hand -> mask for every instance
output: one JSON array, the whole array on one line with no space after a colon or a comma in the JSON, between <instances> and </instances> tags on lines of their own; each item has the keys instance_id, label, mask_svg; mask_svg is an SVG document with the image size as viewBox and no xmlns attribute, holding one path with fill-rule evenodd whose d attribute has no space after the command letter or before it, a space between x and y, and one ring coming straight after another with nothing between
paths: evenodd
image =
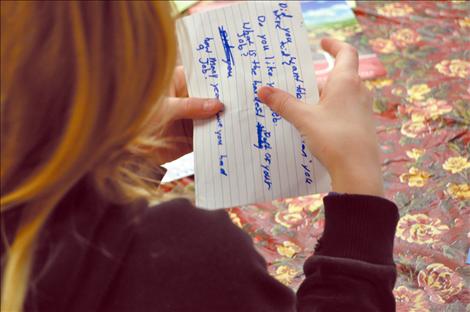
<instances>
[{"instance_id":1,"label":"hand","mask_svg":"<svg viewBox=\"0 0 470 312\"><path fill-rule=\"evenodd\" d=\"M223 109L223 105L218 99L210 99L194 98L188 97L188 91L182 65L175 69L172 82L167 95L163 101L161 111L160 109L154 122L159 123L164 122L166 125L163 132L160 136L164 139L166 146L157 149L159 163L165 163L174 160L193 150L193 119L204 119L212 117Z\"/></svg>"},{"instance_id":2,"label":"hand","mask_svg":"<svg viewBox=\"0 0 470 312\"><path fill-rule=\"evenodd\" d=\"M383 196L383 182L381 168L380 155L372 111L372 97L362 82L358 74L358 57L357 52L351 45L332 39L324 39L321 43L323 49L336 58L334 67L321 91L319 104L315 105L307 105L284 91L269 87L262 87L258 94L260 99L273 110L295 126L304 138L310 150L328 170L332 179L332 190L339 193L361 194Z\"/></svg>"}]
</instances>

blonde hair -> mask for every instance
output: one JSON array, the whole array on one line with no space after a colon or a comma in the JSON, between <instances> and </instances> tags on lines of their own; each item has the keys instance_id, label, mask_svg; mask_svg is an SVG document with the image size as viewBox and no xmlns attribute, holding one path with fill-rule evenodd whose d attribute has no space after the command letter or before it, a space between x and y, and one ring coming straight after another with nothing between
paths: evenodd
<instances>
[{"instance_id":1,"label":"blonde hair","mask_svg":"<svg viewBox=\"0 0 470 312\"><path fill-rule=\"evenodd\" d=\"M176 49L172 11L168 2L87 1L39 2L6 1L1 4L1 212L22 207L22 217L13 240L8 248L3 269L1 311L21 311L27 293L35 243L41 229L54 207L79 180L85 177L92 177L96 188L109 197L125 202L142 195L142 186L149 185L134 172L145 176L151 174L153 162L148 159L158 141L145 136L158 130L145 127L150 116L159 116L158 100L166 90L175 63ZM165 122L162 116L159 125Z\"/></svg>"}]
</instances>

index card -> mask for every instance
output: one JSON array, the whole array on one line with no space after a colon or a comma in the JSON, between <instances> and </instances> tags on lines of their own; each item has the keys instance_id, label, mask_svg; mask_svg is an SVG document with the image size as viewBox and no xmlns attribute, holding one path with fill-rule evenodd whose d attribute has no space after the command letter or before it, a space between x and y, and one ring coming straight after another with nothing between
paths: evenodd
<instances>
[{"instance_id":1,"label":"index card","mask_svg":"<svg viewBox=\"0 0 470 312\"><path fill-rule=\"evenodd\" d=\"M266 85L280 88L289 92L300 100L313 105L319 100L310 49L299 3L288 1L249 1L206 12L192 15L179 20L177 24L179 45L191 97L218 98L225 106L225 110L212 119L195 121L194 141L196 206L209 209L222 208L328 191L330 182L326 169L310 153L305 143L295 128L261 102L257 95L258 89Z\"/></svg>"}]
</instances>

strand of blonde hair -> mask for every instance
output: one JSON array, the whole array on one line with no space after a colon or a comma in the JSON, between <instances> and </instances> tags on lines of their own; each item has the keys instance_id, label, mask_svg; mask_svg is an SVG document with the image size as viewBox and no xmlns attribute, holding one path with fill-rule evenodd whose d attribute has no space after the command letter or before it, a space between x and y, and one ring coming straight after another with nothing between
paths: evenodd
<instances>
[{"instance_id":1,"label":"strand of blonde hair","mask_svg":"<svg viewBox=\"0 0 470 312\"><path fill-rule=\"evenodd\" d=\"M144 2L135 3L119 2L111 3L107 8L117 14L111 19L124 34L123 42L110 41L117 45L122 43L124 54L117 58L121 84L115 94L115 104L109 114L103 113L104 99L100 92L102 72L92 76L91 71L99 69L104 55L95 49L104 38L100 37L102 32L95 24L100 25L99 10L94 11L92 5L104 11L105 2L66 2L53 4L63 9L61 13L70 12L67 21L71 25L76 65L74 94L70 102L69 114L63 132L55 148L34 172L5 193L3 189L0 202L2 214L10 209L21 207L24 216L8 250L3 270L1 310L7 312L21 312L27 293L35 247L41 230L56 205L74 184L87 173L94 176L98 190L105 194L111 180L117 187L112 190L124 199L153 193L150 188L145 193L141 187L145 185L144 179L122 166L130 154L142 153L136 159L147 157L153 150L142 147L132 148L133 142L145 142L133 140L141 132L158 97L162 95L168 83L176 56L172 19L167 2L158 2L151 4ZM13 157L2 163L2 182L15 174L18 161ZM161 53L157 56L156 51L142 51L146 38L162 45ZM94 22L91 38L85 37L86 20L81 9L88 5L88 19ZM26 11L32 7L36 7L36 3L7 3ZM98 124L102 130L110 133L109 139L98 142L95 136L100 134ZM7 98L4 93L3 68L2 69L2 111ZM142 76L142 80L147 80L147 85L136 80L143 69L148 76ZM18 69L13 65L6 73L7 77L13 76ZM143 54L139 69L132 65ZM17 54L23 51L12 52L13 58L29 57ZM106 124L101 126L98 117L106 118ZM135 98L135 105L131 105L130 98ZM143 67L153 64L153 70ZM2 65L4 60L2 38ZM21 29L18 33L23 34L27 29ZM139 46L133 47L140 38ZM27 108L30 103L21 103ZM148 37L142 39L137 34ZM151 64L142 60L152 60ZM156 144L155 140L146 142ZM2 12L2 26L4 16Z\"/></svg>"},{"instance_id":2,"label":"strand of blonde hair","mask_svg":"<svg viewBox=\"0 0 470 312\"><path fill-rule=\"evenodd\" d=\"M77 164L71 160L70 150L85 148L86 138L92 134L94 120L90 118L89 108L85 104L90 93L87 86L88 76L88 63L82 22L78 9L72 9L70 18L73 26L76 46L78 67L77 80L79 84L76 90L69 122L67 124L67 128L62 138L61 143L51 158L38 173L15 190L1 198L2 210L20 202L26 202L30 199L58 182L56 177L58 170L71 171ZM3 271L1 311L21 311L26 294L32 262L35 243L39 231L56 204L61 197L75 181L67 181L66 186L62 186L62 191L44 199L24 206L23 214L27 216L21 223L15 236L15 240L8 250L7 260Z\"/></svg>"}]
</instances>

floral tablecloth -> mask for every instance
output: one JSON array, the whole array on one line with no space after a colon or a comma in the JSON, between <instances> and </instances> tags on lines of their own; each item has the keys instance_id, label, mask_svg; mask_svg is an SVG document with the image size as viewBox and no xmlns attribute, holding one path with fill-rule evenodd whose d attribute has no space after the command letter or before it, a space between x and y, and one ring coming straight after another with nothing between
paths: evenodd
<instances>
[{"instance_id":1,"label":"floral tablecloth","mask_svg":"<svg viewBox=\"0 0 470 312\"><path fill-rule=\"evenodd\" d=\"M470 311L470 264L465 264L470 238L470 161L470 2L461 1L443 2L418 1L408 2L358 2L355 11L365 33L360 37L348 34L351 43L357 46L369 44L386 67L388 76L365 82L375 95L374 109L378 124L378 131L384 156L383 169L386 186L386 196L399 206L401 218L397 227L394 256L398 271L398 277L394 292L398 311ZM303 278L302 266L306 258L312 254L315 245L323 230L324 220L321 194L236 208L228 210L233 222L251 235L258 250L267 260L270 273L283 283L296 290ZM193 192L193 183L186 178L177 184L173 192Z\"/></svg>"}]
</instances>

